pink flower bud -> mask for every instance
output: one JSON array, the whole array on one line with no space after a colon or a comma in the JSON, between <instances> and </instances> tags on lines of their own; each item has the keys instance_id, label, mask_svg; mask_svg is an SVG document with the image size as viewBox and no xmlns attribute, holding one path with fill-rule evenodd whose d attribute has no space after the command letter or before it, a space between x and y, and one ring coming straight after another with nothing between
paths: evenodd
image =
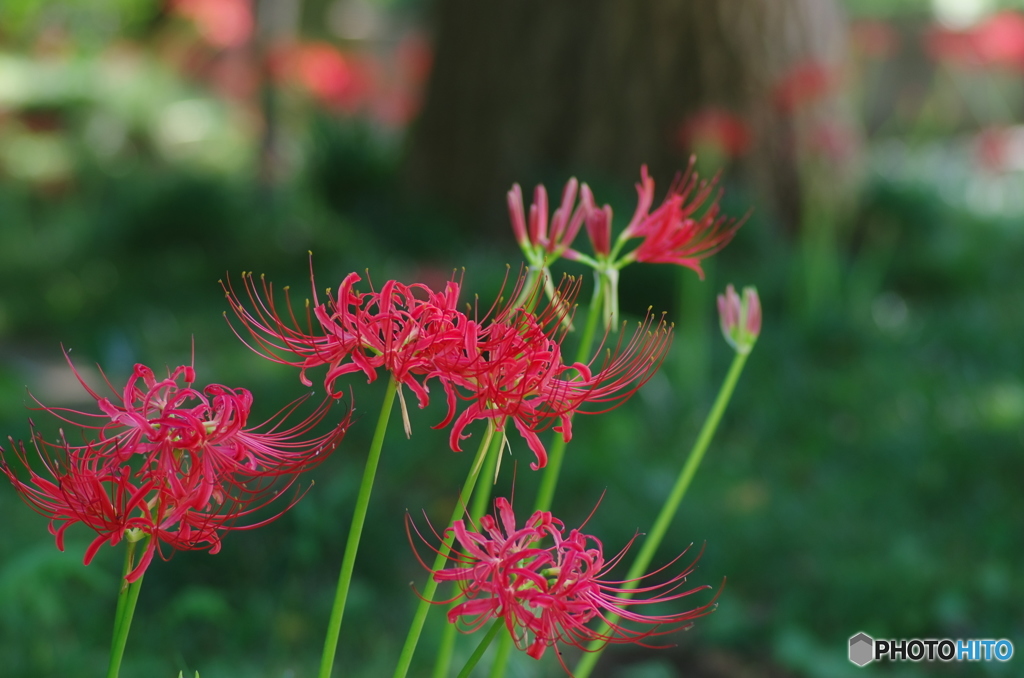
<instances>
[{"instance_id":1,"label":"pink flower bud","mask_svg":"<svg viewBox=\"0 0 1024 678\"><path fill-rule=\"evenodd\" d=\"M734 348L738 352L746 354L750 352L760 333L762 318L762 313L759 297L755 287L744 287L742 300L737 293L733 285L729 284L724 294L717 297L721 328L726 339Z\"/></svg>"}]
</instances>

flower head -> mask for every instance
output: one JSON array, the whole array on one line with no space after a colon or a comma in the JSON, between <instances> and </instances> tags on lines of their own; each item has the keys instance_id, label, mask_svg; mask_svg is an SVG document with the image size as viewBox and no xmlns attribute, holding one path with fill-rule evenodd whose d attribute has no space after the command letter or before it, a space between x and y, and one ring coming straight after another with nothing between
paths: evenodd
<instances>
[{"instance_id":1,"label":"flower head","mask_svg":"<svg viewBox=\"0 0 1024 678\"><path fill-rule=\"evenodd\" d=\"M532 266L543 268L568 250L582 227L585 215L583 205L577 206L578 181L572 177L563 189L561 202L549 219L548 195L545 186L539 185L535 188L533 201L527 214L524 210L523 193L518 183L506 195L513 231L517 241Z\"/></svg>"},{"instance_id":2,"label":"flower head","mask_svg":"<svg viewBox=\"0 0 1024 678\"><path fill-rule=\"evenodd\" d=\"M326 434L306 437L325 416L331 404L330 398L304 420L288 427L286 420L300 404L296 401L259 427L247 426L253 396L248 391L213 384L200 391L194 388L195 370L183 365L159 380L150 368L138 364L120 394L108 382L114 397L102 396L87 385L71 364L73 372L100 409L98 414L41 406L46 411L81 429L83 444L71 444L63 431L54 443L34 429L32 441L50 479L32 469L23 445L12 442L12 453L28 471L28 480L22 480L13 470L7 453L0 448L0 467L28 503L50 519L50 530L62 550L64 532L74 523L83 523L98 533L84 556L87 565L102 544L151 537L140 561L127 577L132 582L142 575L157 549L164 545L177 549L207 549L214 554L220 549L220 536L225 530L251 528L268 521L241 526L235 523L267 504L293 483L296 474L319 463L334 449L348 426L348 416ZM286 488L274 487L277 479L286 477Z\"/></svg>"},{"instance_id":3,"label":"flower head","mask_svg":"<svg viewBox=\"0 0 1024 678\"><path fill-rule=\"evenodd\" d=\"M501 434L510 420L537 458L530 468L536 470L546 465L547 453L538 434L552 425L567 443L572 437L572 414L604 412L625 401L655 373L670 346L671 331L664 322L656 323L650 318L638 328L629 342L619 341L597 365L597 357L606 353L601 349L589 364L563 362L561 347L565 326L560 320L565 304L552 303L538 314L513 305L482 322L469 321L466 326L465 341L461 353L449 353L437 362L437 372L448 396L449 414L436 428L452 423L450 443L453 450L460 451L460 441L467 426L477 419L488 419ZM578 290L578 281L566 281L556 291L555 298L571 303ZM468 404L458 413L460 401Z\"/></svg>"},{"instance_id":4,"label":"flower head","mask_svg":"<svg viewBox=\"0 0 1024 678\"><path fill-rule=\"evenodd\" d=\"M458 546L449 557L452 566L432 572L436 582L453 581L460 585L459 602L448 613L449 622L459 624L467 631L475 631L494 619L502 620L519 649L538 660L549 647L565 643L582 649L593 640L611 643L644 643L647 639L690 627L692 620L714 611L714 600L690 611L653 615L635 611L637 606L675 601L710 586L681 590L696 563L661 584L649 585L644 582L650 575L622 582L607 577L622 558L630 545L606 561L600 539L576 529L567 532L563 523L546 511L537 511L518 528L511 504L502 497L495 501L495 515L482 516L476 531L459 519L444 534L453 536ZM614 614L627 624L611 623L608 630L600 633L587 625L592 620L606 620Z\"/></svg>"},{"instance_id":5,"label":"flower head","mask_svg":"<svg viewBox=\"0 0 1024 678\"><path fill-rule=\"evenodd\" d=\"M755 288L750 286L744 288L742 300L733 286L728 284L725 294L717 296L717 301L722 331L727 341L738 352L746 354L750 352L760 333L762 318L762 313L759 297Z\"/></svg>"},{"instance_id":6,"label":"flower head","mask_svg":"<svg viewBox=\"0 0 1024 678\"><path fill-rule=\"evenodd\" d=\"M258 287L251 274L242 277L250 304L248 309L229 284L224 285L228 301L254 342L248 346L271 361L301 367L300 378L305 385L311 385L307 370L322 366L328 366L324 386L335 398L342 394L335 384L340 376L361 371L370 383L375 380L379 370L385 370L399 385L399 393L408 434L408 417L401 388L409 388L416 396L421 408L429 403L429 389L425 380L438 375L434 364L445 352L457 352L462 346L467 319L456 308L461 288L457 282L449 281L440 293L422 284L406 285L390 279L377 291L361 292L355 288L362 278L352 272L344 278L336 294L328 290L326 302L320 303L314 288L312 303L307 299L304 325L298 320L286 288L285 308L278 310L272 286L263 279Z\"/></svg>"},{"instance_id":7,"label":"flower head","mask_svg":"<svg viewBox=\"0 0 1024 678\"><path fill-rule=\"evenodd\" d=\"M641 181L637 184L638 204L632 220L620 236L620 240L641 238L640 246L620 260L620 266L632 261L674 264L691 268L703 279L703 272L700 261L724 248L732 239L742 222L721 215L718 203L720 192L716 188L717 178L703 182L694 170L695 161L692 157L686 173L677 175L663 203L652 212L650 208L654 199L654 183L645 166L641 168Z\"/></svg>"}]
</instances>

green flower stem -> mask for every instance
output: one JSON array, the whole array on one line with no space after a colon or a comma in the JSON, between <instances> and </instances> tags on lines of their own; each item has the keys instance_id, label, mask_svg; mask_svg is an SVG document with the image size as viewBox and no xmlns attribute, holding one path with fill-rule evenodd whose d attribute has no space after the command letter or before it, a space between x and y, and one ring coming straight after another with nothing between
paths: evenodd
<instances>
[{"instance_id":1,"label":"green flower stem","mask_svg":"<svg viewBox=\"0 0 1024 678\"><path fill-rule=\"evenodd\" d=\"M457 678L468 678L475 667L502 626L504 620L500 619L496 619L483 639L482 639L473 653L470 657Z\"/></svg>"},{"instance_id":2,"label":"green flower stem","mask_svg":"<svg viewBox=\"0 0 1024 678\"><path fill-rule=\"evenodd\" d=\"M501 678L505 673L509 660L513 646L512 635L505 635L501 640L497 648L489 677L492 678Z\"/></svg>"},{"instance_id":3,"label":"green flower stem","mask_svg":"<svg viewBox=\"0 0 1024 678\"><path fill-rule=\"evenodd\" d=\"M124 579L134 567L134 555L139 541L128 541L127 545L125 562L115 614L114 629L109 666L106 678L117 678L143 579L141 575L135 582L129 584Z\"/></svg>"},{"instance_id":4,"label":"green flower stem","mask_svg":"<svg viewBox=\"0 0 1024 678\"><path fill-rule=\"evenodd\" d=\"M638 554L625 578L626 581L636 580L645 573L681 503L708 447L731 397L749 354L737 352L718 395L680 474L653 527L647 535ZM575 678L588 678L607 644L595 639L589 646L573 672ZM612 614L598 627L597 635L603 635L619 620L619 615ZM626 600L633 596L621 595L619 599Z\"/></svg>"},{"instance_id":5,"label":"green flower stem","mask_svg":"<svg viewBox=\"0 0 1024 678\"><path fill-rule=\"evenodd\" d=\"M491 496L491 490L494 483L493 479L498 458L502 451L502 444L503 436L496 436L492 439L490 451L488 452L481 470L473 497L469 515L473 521L477 522L487 509ZM433 678L447 678L450 674L450 666L458 632L456 625L451 623L445 623L442 638L435 663Z\"/></svg>"},{"instance_id":6,"label":"green flower stem","mask_svg":"<svg viewBox=\"0 0 1024 678\"><path fill-rule=\"evenodd\" d=\"M394 678L404 678L407 674L438 584L431 575L425 584L394 674ZM475 458L452 513L448 525L452 524L462 516L465 510L466 502L470 501L486 455L491 446L492 439L501 437L496 435L492 425L489 421L487 432L483 438ZM450 552L454 536L449 533L442 541L430 571L442 569Z\"/></svg>"},{"instance_id":7,"label":"green flower stem","mask_svg":"<svg viewBox=\"0 0 1024 678\"><path fill-rule=\"evenodd\" d=\"M548 462L543 471L534 509L545 511L550 510L561 469L567 444L561 434L556 434L550 448ZM587 363L589 360L598 320L602 314L602 303L603 285L597 283L574 362Z\"/></svg>"},{"instance_id":8,"label":"green flower stem","mask_svg":"<svg viewBox=\"0 0 1024 678\"><path fill-rule=\"evenodd\" d=\"M319 678L330 678L333 667L346 602L353 574L355 561L366 516L369 502L388 423L398 387L397 383L392 377L388 383L376 428L371 444L355 506L342 562L337 590L328 625L319 674Z\"/></svg>"},{"instance_id":9,"label":"green flower stem","mask_svg":"<svg viewBox=\"0 0 1024 678\"><path fill-rule=\"evenodd\" d=\"M547 511L551 508L567 445L563 437L556 433L550 446L548 462L543 471L534 507L534 511ZM574 362L588 363L599 318L603 315L603 294L606 287L600 277L597 282ZM512 646L512 636L503 636L499 644L497 654L491 669L490 678L500 678L504 676Z\"/></svg>"},{"instance_id":10,"label":"green flower stem","mask_svg":"<svg viewBox=\"0 0 1024 678\"><path fill-rule=\"evenodd\" d=\"M454 652L454 648L458 634L455 624L446 623L443 630L441 643L439 645L432 678L446 678L449 674L450 666Z\"/></svg>"}]
</instances>

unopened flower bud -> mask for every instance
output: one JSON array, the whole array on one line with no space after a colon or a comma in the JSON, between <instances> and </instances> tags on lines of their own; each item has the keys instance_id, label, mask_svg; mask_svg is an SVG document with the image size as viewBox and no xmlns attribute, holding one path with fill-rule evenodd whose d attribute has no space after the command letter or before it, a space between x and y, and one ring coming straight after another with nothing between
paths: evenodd
<instances>
[{"instance_id":1,"label":"unopened flower bud","mask_svg":"<svg viewBox=\"0 0 1024 678\"><path fill-rule=\"evenodd\" d=\"M759 297L755 288L748 286L743 289L742 300L731 283L729 284L724 295L718 295L717 300L721 326L725 338L736 351L744 354L749 353L757 339L760 332L762 315Z\"/></svg>"}]
</instances>

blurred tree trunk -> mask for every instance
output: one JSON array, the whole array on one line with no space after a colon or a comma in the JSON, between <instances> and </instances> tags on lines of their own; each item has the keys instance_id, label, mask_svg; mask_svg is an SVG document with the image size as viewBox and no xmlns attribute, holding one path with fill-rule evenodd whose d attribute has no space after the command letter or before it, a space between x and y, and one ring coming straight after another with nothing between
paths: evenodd
<instances>
[{"instance_id":1,"label":"blurred tree trunk","mask_svg":"<svg viewBox=\"0 0 1024 678\"><path fill-rule=\"evenodd\" d=\"M800 211L799 179L792 144L791 121L772 104L772 85L795 64L811 60L841 66L845 52L842 17L835 0L520 0L494 3L469 0L438 0L435 9L436 63L421 117L413 131L406 169L407 184L414 192L438 198L494 225L504 206L503 194L514 181L527 184L540 178L580 172L582 181L597 175L631 183L639 176L639 165L647 163L663 189L674 171L685 166L689 152L677 139L681 121L707 106L721 107L742 115L753 130L753 147L739 166L791 229Z\"/></svg>"}]
</instances>

